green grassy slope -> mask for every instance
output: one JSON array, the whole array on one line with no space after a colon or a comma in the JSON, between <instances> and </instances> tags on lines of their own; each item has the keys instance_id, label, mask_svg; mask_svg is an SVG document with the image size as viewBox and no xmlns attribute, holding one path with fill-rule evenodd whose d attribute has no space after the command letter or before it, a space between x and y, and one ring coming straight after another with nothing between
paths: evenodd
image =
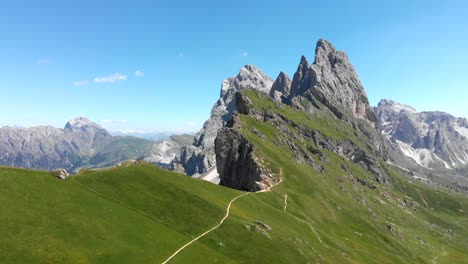
<instances>
[{"instance_id":1,"label":"green grassy slope","mask_svg":"<svg viewBox=\"0 0 468 264\"><path fill-rule=\"evenodd\" d=\"M0 263L158 263L173 250L195 235L211 226L224 214L224 208L230 198L235 196L236 192L181 175L166 171L148 164L95 172L90 171L63 181L55 179L50 173L28 170L5 168L0 168L0 234ZM227 259L209 248L201 247L199 253L217 257L221 260Z\"/></svg>"},{"instance_id":2,"label":"green grassy slope","mask_svg":"<svg viewBox=\"0 0 468 264\"><path fill-rule=\"evenodd\" d=\"M329 162L319 162L327 170L323 175L306 164L297 164L294 155L286 148L275 144L283 135L277 128L243 115L241 132L256 146L256 155L284 180L270 192L249 194L235 201L231 208L231 214L221 226L180 252L169 263L468 263L468 199L461 194L432 189L397 174L387 167L391 176L391 184L383 186L373 181L373 176L358 166L331 152L326 152ZM6 168L0 170L0 263L160 263L186 243L217 224L224 215L228 202L242 193L144 164L96 171L86 171L61 181L44 172ZM362 144L359 138L340 121L323 113L305 114L283 105L278 106L253 92L246 92L256 107L269 109L337 140L350 138L357 144ZM378 188L372 189L357 182L357 178L372 182ZM258 221L268 225L271 229L261 225ZM308 142L303 142L298 146L305 146Z\"/></svg>"}]
</instances>

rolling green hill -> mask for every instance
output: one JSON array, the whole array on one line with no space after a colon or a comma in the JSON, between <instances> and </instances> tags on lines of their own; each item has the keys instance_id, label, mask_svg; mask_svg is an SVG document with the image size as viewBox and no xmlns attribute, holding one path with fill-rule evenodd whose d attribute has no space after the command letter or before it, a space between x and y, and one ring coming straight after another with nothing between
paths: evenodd
<instances>
[{"instance_id":1,"label":"rolling green hill","mask_svg":"<svg viewBox=\"0 0 468 264\"><path fill-rule=\"evenodd\" d=\"M323 151L327 158L315 161L325 169L322 174L305 163L298 163L294 154L287 148L278 144L283 134L278 128L247 115L240 115L241 132L255 147L255 153L282 181L268 192L258 193L244 193L161 169L146 163L96 171L85 171L60 181L47 172L7 168L0 169L0 263L162 263L194 238L217 226L226 214L228 206L232 200L229 214L221 225L178 252L168 263L468 263L468 199L464 194L431 188L400 175L382 161L382 166L391 177L386 185L375 182L374 177L360 166L330 151ZM358 145L365 145L359 134L349 129L347 124L323 112L307 114L284 105L278 105L254 92L246 91L256 108L275 112L305 127L309 127L337 140L348 138Z\"/></svg>"}]
</instances>

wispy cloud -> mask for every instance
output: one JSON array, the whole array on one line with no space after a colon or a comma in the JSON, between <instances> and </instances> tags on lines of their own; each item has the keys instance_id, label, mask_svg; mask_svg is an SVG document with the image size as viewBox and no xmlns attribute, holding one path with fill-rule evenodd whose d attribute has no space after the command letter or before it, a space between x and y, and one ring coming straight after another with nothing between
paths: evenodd
<instances>
[{"instance_id":1,"label":"wispy cloud","mask_svg":"<svg viewBox=\"0 0 468 264\"><path fill-rule=\"evenodd\" d=\"M82 81L78 81L74 82L74 86L77 87L81 87L86 86L90 83L89 82L88 80L80 80Z\"/></svg>"},{"instance_id":2,"label":"wispy cloud","mask_svg":"<svg viewBox=\"0 0 468 264\"><path fill-rule=\"evenodd\" d=\"M128 123L128 120L116 120L108 119L104 119L99 123L104 124L123 124Z\"/></svg>"},{"instance_id":3,"label":"wispy cloud","mask_svg":"<svg viewBox=\"0 0 468 264\"><path fill-rule=\"evenodd\" d=\"M136 77L140 77L144 76L144 73L142 71L138 70L136 70L134 74Z\"/></svg>"},{"instance_id":4,"label":"wispy cloud","mask_svg":"<svg viewBox=\"0 0 468 264\"><path fill-rule=\"evenodd\" d=\"M240 55L242 57L248 57L249 55L250 54L246 51L242 51Z\"/></svg>"},{"instance_id":5,"label":"wispy cloud","mask_svg":"<svg viewBox=\"0 0 468 264\"><path fill-rule=\"evenodd\" d=\"M115 73L110 75L102 77L96 77L94 80L95 83L113 83L126 80L127 78L127 76L119 73Z\"/></svg>"},{"instance_id":6,"label":"wispy cloud","mask_svg":"<svg viewBox=\"0 0 468 264\"><path fill-rule=\"evenodd\" d=\"M48 59L40 59L36 61L37 64L42 65L46 65L51 64L51 61Z\"/></svg>"},{"instance_id":7,"label":"wispy cloud","mask_svg":"<svg viewBox=\"0 0 468 264\"><path fill-rule=\"evenodd\" d=\"M141 134L148 133L147 131L141 130L136 130L128 129L130 130L125 130L119 131L120 133L127 134L132 133L137 134Z\"/></svg>"}]
</instances>

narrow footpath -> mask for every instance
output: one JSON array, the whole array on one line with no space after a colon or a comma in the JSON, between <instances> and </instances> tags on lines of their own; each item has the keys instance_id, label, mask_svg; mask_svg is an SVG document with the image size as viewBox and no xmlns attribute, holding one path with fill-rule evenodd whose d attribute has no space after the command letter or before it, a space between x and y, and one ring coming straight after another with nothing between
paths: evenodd
<instances>
[{"instance_id":1,"label":"narrow footpath","mask_svg":"<svg viewBox=\"0 0 468 264\"><path fill-rule=\"evenodd\" d=\"M209 233L219 228L228 217L230 213L230 208L233 202L240 198L244 196L246 196L251 193L244 193L232 199L228 205L226 210L226 214L220 221L217 225L203 233L186 244L184 245L176 251L170 257L165 260L162 264L166 264L167 263L172 259L179 253L187 247Z\"/></svg>"},{"instance_id":2,"label":"narrow footpath","mask_svg":"<svg viewBox=\"0 0 468 264\"><path fill-rule=\"evenodd\" d=\"M283 211L286 212L287 207L288 203L287 205L288 195L286 194L284 194L284 206Z\"/></svg>"}]
</instances>

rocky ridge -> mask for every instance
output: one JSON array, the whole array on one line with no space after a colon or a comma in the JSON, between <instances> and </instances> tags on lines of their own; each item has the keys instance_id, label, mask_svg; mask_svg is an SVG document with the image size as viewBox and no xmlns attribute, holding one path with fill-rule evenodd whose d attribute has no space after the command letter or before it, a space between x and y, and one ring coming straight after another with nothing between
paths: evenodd
<instances>
[{"instance_id":1,"label":"rocky ridge","mask_svg":"<svg viewBox=\"0 0 468 264\"><path fill-rule=\"evenodd\" d=\"M354 68L345 53L337 50L327 41L320 39L317 43L315 51L315 61L311 65L303 55L292 82L285 73L281 72L268 93L272 99L308 113L316 113L320 112L329 113L344 122L367 142L365 148L350 140L337 141L318 132L301 126L292 120L277 113L272 109L266 109L260 110L254 106L249 98L238 91L235 97L237 114L248 115L262 122L269 123L283 132L286 136L282 137L282 141L276 143L289 148L295 153L297 162L306 163L319 172L323 172L323 168L313 155L317 155L321 159L327 159L322 150L332 151L362 166L374 175L377 182L385 183L388 179L385 169L380 166L379 162L387 158L383 139L376 129L378 120L369 102L365 91ZM251 144L235 128L239 125L238 118L234 115L227 128L219 129L216 141L216 163L222 185L243 190L260 190L271 185L271 177L267 177L252 154L254 150ZM301 146L297 145L293 139L305 142L313 142L315 146L305 150ZM293 132L288 128L292 126L298 132Z\"/></svg>"},{"instance_id":2,"label":"rocky ridge","mask_svg":"<svg viewBox=\"0 0 468 264\"><path fill-rule=\"evenodd\" d=\"M215 155L214 142L218 130L225 126L235 112L235 92L246 89L256 89L265 93L269 93L273 80L269 77L260 69L252 65L245 65L236 76L227 79L222 82L220 98L215 104L212 109L210 117L204 124L200 131L196 134L192 145L182 147L180 158L174 161L174 167L185 172L189 176L202 174L215 165Z\"/></svg>"},{"instance_id":3,"label":"rocky ridge","mask_svg":"<svg viewBox=\"0 0 468 264\"><path fill-rule=\"evenodd\" d=\"M341 119L351 122L350 116L365 120L375 127L378 121L374 112L368 101L367 95L356 71L346 55L343 51L337 51L335 47L326 40L320 39L317 43L315 51L315 60L313 64L309 64L308 60L303 56L292 81L289 95L286 93L283 95L291 105L301 106L297 102L297 97L302 97L306 98L318 108L317 101L329 109L336 116Z\"/></svg>"}]
</instances>

